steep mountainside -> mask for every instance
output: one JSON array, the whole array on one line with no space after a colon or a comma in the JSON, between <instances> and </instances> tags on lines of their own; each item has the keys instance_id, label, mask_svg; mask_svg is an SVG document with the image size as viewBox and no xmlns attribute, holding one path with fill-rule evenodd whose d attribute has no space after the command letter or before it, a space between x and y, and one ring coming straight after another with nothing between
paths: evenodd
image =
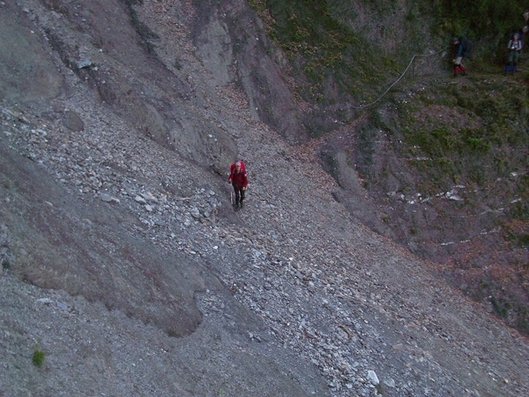
<instances>
[{"instance_id":1,"label":"steep mountainside","mask_svg":"<svg viewBox=\"0 0 529 397\"><path fill-rule=\"evenodd\" d=\"M356 143L348 130L361 131L371 122L367 116L341 107L352 98L341 94L321 109L300 91L295 66L269 30L258 4L243 1L9 0L0 2L0 291L0 396L286 396L519 396L529 394L529 341L443 282L432 263L419 260L407 250L363 225L376 226L380 215L346 156L353 145L327 154L341 164L341 180L328 174L319 162L320 149L331 143ZM243 157L249 166L251 183L245 208L236 212L230 206L230 189L225 176L230 161ZM314 140L313 131L323 125L330 134Z\"/></svg>"},{"instance_id":2,"label":"steep mountainside","mask_svg":"<svg viewBox=\"0 0 529 397\"><path fill-rule=\"evenodd\" d=\"M506 47L510 35L525 28L525 40L529 31L529 14L523 14L524 2L483 1L478 4L458 4L448 1L425 2L409 1L372 1L336 0L302 6L304 2L256 1L251 2L264 20L274 41L284 49L292 66L296 91L305 102L304 124L309 132L320 139L309 144L311 149L317 151L326 168L341 187L333 194L357 218L374 230L405 245L413 252L438 263L438 270L450 283L489 308L507 323L529 334L529 280L527 183L529 128L527 121L529 110L528 72L524 52L516 74L504 75L503 70L507 54ZM463 36L468 48L465 63L470 73L462 79L451 80L451 62L454 49L447 45L453 35Z\"/></svg>"}]
</instances>

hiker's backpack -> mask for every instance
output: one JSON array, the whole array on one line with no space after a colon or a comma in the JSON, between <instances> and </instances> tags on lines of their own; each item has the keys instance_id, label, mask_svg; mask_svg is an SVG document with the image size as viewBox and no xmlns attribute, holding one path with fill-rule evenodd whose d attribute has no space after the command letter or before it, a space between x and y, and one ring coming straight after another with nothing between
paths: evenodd
<instances>
[{"instance_id":1,"label":"hiker's backpack","mask_svg":"<svg viewBox=\"0 0 529 397\"><path fill-rule=\"evenodd\" d=\"M460 41L463 48L462 52L463 56L467 58L471 58L473 50L472 42L466 38L461 38Z\"/></svg>"}]
</instances>

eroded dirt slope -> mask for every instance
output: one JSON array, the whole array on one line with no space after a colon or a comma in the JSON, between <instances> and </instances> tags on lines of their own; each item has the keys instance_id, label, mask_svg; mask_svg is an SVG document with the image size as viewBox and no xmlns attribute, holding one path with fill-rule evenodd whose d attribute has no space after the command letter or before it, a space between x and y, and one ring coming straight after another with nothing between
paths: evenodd
<instances>
[{"instance_id":1,"label":"eroded dirt slope","mask_svg":"<svg viewBox=\"0 0 529 397\"><path fill-rule=\"evenodd\" d=\"M331 194L339 187L305 148L287 145L280 130L263 123L247 88L211 67L225 61L205 56L195 33L202 10L195 2L80 2L27 0L0 3L3 18L17 20L5 33L27 38L29 46L49 64L57 90L45 90L45 98L20 99L21 79L2 87L1 119L0 248L2 263L1 363L0 392L8 396L37 395L326 396L516 396L528 394L528 342L439 281L425 264L358 222ZM237 154L248 162L251 185L245 209L234 213L229 204L229 187L222 171ZM244 2L234 1L209 11L211 26L223 26L223 6L249 11ZM22 53L2 52L1 63L8 72L13 65L23 64ZM46 359L40 369L31 362L34 351L44 351ZM16 69L26 79L38 68ZM233 41L219 27L220 43Z\"/></svg>"}]
</instances>

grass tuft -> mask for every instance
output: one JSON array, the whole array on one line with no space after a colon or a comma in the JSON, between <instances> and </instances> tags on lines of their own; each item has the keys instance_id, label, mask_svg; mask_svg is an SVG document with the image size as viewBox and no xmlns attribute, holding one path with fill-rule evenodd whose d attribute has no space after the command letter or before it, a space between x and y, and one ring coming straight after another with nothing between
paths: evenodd
<instances>
[{"instance_id":1,"label":"grass tuft","mask_svg":"<svg viewBox=\"0 0 529 397\"><path fill-rule=\"evenodd\" d=\"M32 358L32 362L35 366L40 368L44 365L45 359L45 353L39 349L37 348L34 352Z\"/></svg>"}]
</instances>

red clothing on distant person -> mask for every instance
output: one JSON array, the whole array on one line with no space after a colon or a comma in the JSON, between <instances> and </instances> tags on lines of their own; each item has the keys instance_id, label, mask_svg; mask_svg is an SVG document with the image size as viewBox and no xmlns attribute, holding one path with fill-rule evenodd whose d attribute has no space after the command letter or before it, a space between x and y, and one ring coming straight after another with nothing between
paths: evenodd
<instances>
[{"instance_id":1,"label":"red clothing on distant person","mask_svg":"<svg viewBox=\"0 0 529 397\"><path fill-rule=\"evenodd\" d=\"M230 175L227 181L233 184L240 188L247 188L248 184L249 183L245 165L241 162L237 162L239 163L239 169L237 169L236 163L231 164L230 169Z\"/></svg>"}]
</instances>

